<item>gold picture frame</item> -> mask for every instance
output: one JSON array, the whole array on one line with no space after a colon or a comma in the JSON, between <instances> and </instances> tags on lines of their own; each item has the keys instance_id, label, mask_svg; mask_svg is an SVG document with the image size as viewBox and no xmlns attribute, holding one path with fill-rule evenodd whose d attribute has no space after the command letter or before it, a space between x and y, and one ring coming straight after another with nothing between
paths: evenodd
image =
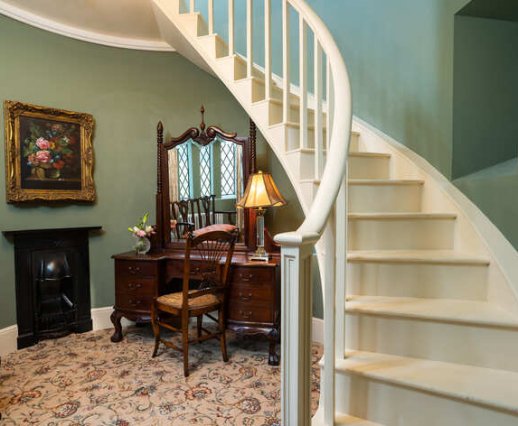
<instances>
[{"instance_id":1,"label":"gold picture frame","mask_svg":"<svg viewBox=\"0 0 518 426\"><path fill-rule=\"evenodd\" d=\"M6 182L6 197L8 203L20 203L42 201L58 201L95 202L96 194L93 176L94 157L92 141L94 126L93 115L39 106L15 101L5 100L4 104L5 132Z\"/></svg>"}]
</instances>

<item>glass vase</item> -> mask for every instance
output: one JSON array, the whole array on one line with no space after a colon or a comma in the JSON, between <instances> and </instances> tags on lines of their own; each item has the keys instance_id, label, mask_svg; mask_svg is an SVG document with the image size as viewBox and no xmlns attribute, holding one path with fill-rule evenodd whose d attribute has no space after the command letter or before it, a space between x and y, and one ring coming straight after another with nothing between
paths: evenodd
<instances>
[{"instance_id":1,"label":"glass vase","mask_svg":"<svg viewBox=\"0 0 518 426\"><path fill-rule=\"evenodd\" d=\"M137 255L144 255L148 253L151 247L151 243L148 237L137 237L135 236L136 241L133 247Z\"/></svg>"}]
</instances>

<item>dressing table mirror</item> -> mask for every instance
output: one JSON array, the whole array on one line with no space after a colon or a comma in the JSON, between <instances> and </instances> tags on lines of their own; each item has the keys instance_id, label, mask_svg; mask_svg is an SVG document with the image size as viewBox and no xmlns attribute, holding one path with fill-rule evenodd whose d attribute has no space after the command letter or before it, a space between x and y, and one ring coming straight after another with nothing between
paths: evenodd
<instances>
[{"instance_id":1,"label":"dressing table mirror","mask_svg":"<svg viewBox=\"0 0 518 426\"><path fill-rule=\"evenodd\" d=\"M280 284L279 249L273 243L269 234L265 233L266 249L274 255L266 262L255 262L248 260L256 248L255 213L253 209L236 209L236 204L243 192L249 176L256 171L256 128L251 120L249 135L244 137L223 130L216 126L205 126L203 106L200 127L190 127L179 136L165 139L163 124L159 122L157 128L157 162L156 233L153 237L151 251L145 255L137 255L133 252L120 253L112 256L115 262L115 304L111 319L115 330L110 340L117 342L123 339L121 321L122 317L141 323L149 322L152 301L158 296L176 291L174 283L183 277L185 246L185 241L182 237L189 227L199 228L214 223L233 223L240 229L240 239L235 248L230 268L227 301L226 328L241 334L266 336L269 342L268 363L276 366L280 362L275 348L280 339ZM201 260L191 256L191 272L198 273L204 268Z\"/></svg>"},{"instance_id":2,"label":"dressing table mirror","mask_svg":"<svg viewBox=\"0 0 518 426\"><path fill-rule=\"evenodd\" d=\"M204 119L205 109L201 107L201 125L188 129L179 136L164 140L162 122L157 125L157 152L158 164L156 210L156 225L155 249L181 248L184 243L183 237L189 227L198 228L217 223L229 223L238 227L240 234L236 251L249 251L255 249L254 218L253 210L237 208L236 204L242 195L250 174L256 171L256 131L255 124L250 120L250 136L244 137L223 130L216 126L206 126Z\"/></svg>"}]
</instances>

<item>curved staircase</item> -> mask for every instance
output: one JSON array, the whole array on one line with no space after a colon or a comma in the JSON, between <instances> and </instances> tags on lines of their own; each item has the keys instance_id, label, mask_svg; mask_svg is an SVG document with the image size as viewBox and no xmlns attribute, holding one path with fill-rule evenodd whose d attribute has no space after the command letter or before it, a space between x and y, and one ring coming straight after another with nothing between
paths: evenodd
<instances>
[{"instance_id":1,"label":"curved staircase","mask_svg":"<svg viewBox=\"0 0 518 426\"><path fill-rule=\"evenodd\" d=\"M164 39L170 41L181 54L222 80L257 125L280 160L295 189L307 219L298 231L275 237L282 245L282 326L282 415L285 426L309 425L309 383L311 327L311 256L317 241L324 295L324 351L320 406L312 424L411 426L518 425L518 305L515 291L481 237L457 205L446 197L438 184L389 145L356 124L352 134L349 81L337 47L322 22L302 0L282 0L264 2L264 68L255 62L252 0L246 0L246 34L236 34L234 0L218 1L218 7L225 5L228 33L226 40L214 32L217 25L214 0L208 0L206 17L196 10L194 0L183 6L179 0L153 0L155 13ZM276 13L282 16L282 78L272 73L272 31L270 15ZM298 90L293 90L289 58L292 33L289 28L295 12L298 24ZM236 37L246 38L246 52L236 53ZM348 181L344 180L348 152ZM308 44L308 32L314 41Z\"/></svg>"}]
</instances>

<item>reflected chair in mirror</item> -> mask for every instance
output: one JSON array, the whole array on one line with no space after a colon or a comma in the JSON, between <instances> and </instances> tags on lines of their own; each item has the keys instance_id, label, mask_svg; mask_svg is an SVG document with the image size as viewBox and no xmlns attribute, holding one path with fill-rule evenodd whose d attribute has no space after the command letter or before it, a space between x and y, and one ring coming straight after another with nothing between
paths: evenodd
<instances>
[{"instance_id":1,"label":"reflected chair in mirror","mask_svg":"<svg viewBox=\"0 0 518 426\"><path fill-rule=\"evenodd\" d=\"M161 296L155 299L151 308L151 318L155 341L153 357L157 356L160 343L183 353L183 364L185 378L189 375L188 363L189 343L197 343L214 338L219 340L224 362L228 361L225 330L225 299L229 275L229 270L238 233L238 229L234 225L222 224L210 226L189 232L186 239L183 279L182 284L182 291ZM161 327L181 333L181 345L177 345L172 341L161 337ZM197 332L194 338L189 337L189 320L192 316L197 318ZM203 327L203 316L214 322L215 330ZM176 327L179 318L180 328ZM217 318L213 315L217 311ZM173 319L177 320L173 326Z\"/></svg>"},{"instance_id":2,"label":"reflected chair in mirror","mask_svg":"<svg viewBox=\"0 0 518 426\"><path fill-rule=\"evenodd\" d=\"M190 228L197 229L216 224L221 223L236 225L236 211L222 211L216 210L215 202L216 196L213 195L196 198L170 202L171 208L171 230L175 233L178 240L182 239L183 237Z\"/></svg>"}]
</instances>

